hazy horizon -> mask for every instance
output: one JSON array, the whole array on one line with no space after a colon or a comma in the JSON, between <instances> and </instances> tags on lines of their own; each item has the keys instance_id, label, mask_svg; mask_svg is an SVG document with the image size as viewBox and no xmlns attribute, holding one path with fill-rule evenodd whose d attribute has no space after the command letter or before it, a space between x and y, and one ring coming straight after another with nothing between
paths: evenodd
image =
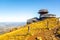
<instances>
[{"instance_id":1,"label":"hazy horizon","mask_svg":"<svg viewBox=\"0 0 60 40\"><path fill-rule=\"evenodd\" d=\"M0 29L3 28L8 28L11 27L9 28L13 27L11 28L15 27L22 26L26 25L26 22L0 22Z\"/></svg>"}]
</instances>

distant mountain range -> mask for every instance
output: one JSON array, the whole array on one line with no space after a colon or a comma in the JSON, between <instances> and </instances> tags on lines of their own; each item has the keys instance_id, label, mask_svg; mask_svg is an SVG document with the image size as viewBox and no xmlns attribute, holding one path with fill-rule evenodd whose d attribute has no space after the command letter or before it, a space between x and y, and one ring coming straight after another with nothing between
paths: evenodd
<instances>
[{"instance_id":1,"label":"distant mountain range","mask_svg":"<svg viewBox=\"0 0 60 40\"><path fill-rule=\"evenodd\" d=\"M21 26L27 24L24 22L0 22L0 28L7 27L12 27Z\"/></svg>"},{"instance_id":2,"label":"distant mountain range","mask_svg":"<svg viewBox=\"0 0 60 40\"><path fill-rule=\"evenodd\" d=\"M15 27L22 26L26 24L25 22L0 22L0 34L2 34L9 31L10 29Z\"/></svg>"}]
</instances>

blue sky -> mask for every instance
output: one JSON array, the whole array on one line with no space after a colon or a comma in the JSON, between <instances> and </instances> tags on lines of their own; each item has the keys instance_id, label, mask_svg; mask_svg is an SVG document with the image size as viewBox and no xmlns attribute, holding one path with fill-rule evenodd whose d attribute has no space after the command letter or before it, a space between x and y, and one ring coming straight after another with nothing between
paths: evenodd
<instances>
[{"instance_id":1,"label":"blue sky","mask_svg":"<svg viewBox=\"0 0 60 40\"><path fill-rule=\"evenodd\" d=\"M23 22L27 20L28 19L35 17L39 17L39 14L37 14L38 10L43 9L48 9L49 11L49 13L54 14L56 14L59 18L60 14L60 0L0 0L0 22Z\"/></svg>"}]
</instances>

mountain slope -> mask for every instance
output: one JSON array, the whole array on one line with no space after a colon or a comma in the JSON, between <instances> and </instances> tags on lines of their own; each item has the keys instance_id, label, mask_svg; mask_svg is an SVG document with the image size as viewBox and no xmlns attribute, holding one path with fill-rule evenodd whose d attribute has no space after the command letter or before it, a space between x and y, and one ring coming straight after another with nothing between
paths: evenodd
<instances>
[{"instance_id":1,"label":"mountain slope","mask_svg":"<svg viewBox=\"0 0 60 40\"><path fill-rule=\"evenodd\" d=\"M55 31L54 32L55 29L53 28L59 28L58 25L59 27L60 23L58 23L58 18L49 18L36 22L29 24L26 25L14 31L1 35L0 36L0 40L47 40L45 39L50 40L54 39L52 40L58 40L60 38L55 37L55 33L54 35ZM59 30L59 32L60 32L60 31Z\"/></svg>"}]
</instances>

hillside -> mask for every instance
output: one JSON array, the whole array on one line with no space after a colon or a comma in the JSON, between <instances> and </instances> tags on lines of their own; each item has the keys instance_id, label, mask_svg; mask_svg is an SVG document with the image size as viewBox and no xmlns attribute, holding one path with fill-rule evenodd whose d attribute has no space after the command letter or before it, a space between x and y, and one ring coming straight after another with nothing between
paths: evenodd
<instances>
[{"instance_id":1,"label":"hillside","mask_svg":"<svg viewBox=\"0 0 60 40\"><path fill-rule=\"evenodd\" d=\"M58 18L49 18L36 22L34 22L30 24L24 25L26 26L21 27L18 29L11 31L11 32L0 35L0 40L60 40L59 36L60 34L60 29L59 31L60 27L60 23Z\"/></svg>"}]
</instances>

